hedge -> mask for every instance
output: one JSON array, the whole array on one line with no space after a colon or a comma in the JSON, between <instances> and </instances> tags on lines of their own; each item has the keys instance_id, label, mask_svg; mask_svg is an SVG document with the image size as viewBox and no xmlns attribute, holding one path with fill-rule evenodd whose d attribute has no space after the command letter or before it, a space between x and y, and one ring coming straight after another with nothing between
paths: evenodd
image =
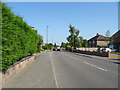
<instances>
[{"instance_id":1,"label":"hedge","mask_svg":"<svg viewBox=\"0 0 120 90\"><path fill-rule=\"evenodd\" d=\"M22 58L26 56L31 55L36 52L37 52L38 42L38 36L37 31L33 30L24 20L23 22L23 18L19 16L14 15L14 14L10 9L10 8L5 5L7 4L2 3L2 67L0 67L1 71L2 69L3 71L8 69L12 65L16 62L20 60Z\"/></svg>"}]
</instances>

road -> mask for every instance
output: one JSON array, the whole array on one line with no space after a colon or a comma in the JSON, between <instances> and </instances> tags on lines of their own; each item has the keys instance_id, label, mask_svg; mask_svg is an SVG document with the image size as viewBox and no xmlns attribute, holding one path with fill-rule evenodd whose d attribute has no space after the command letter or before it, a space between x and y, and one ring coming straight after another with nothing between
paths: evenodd
<instances>
[{"instance_id":1,"label":"road","mask_svg":"<svg viewBox=\"0 0 120 90\"><path fill-rule=\"evenodd\" d=\"M107 60L98 59L85 56L83 56L80 54L73 53L64 51L49 51L51 52L47 52L41 53L41 54L34 62L23 70L18 74L11 77L9 81L4 85L3 84L3 88L118 88L118 65Z\"/></svg>"}]
</instances>

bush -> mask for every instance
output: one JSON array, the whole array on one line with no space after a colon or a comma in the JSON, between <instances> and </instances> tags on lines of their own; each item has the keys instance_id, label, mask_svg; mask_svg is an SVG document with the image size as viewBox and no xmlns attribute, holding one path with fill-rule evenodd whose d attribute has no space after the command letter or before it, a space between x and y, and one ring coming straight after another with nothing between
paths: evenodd
<instances>
[{"instance_id":1,"label":"bush","mask_svg":"<svg viewBox=\"0 0 120 90\"><path fill-rule=\"evenodd\" d=\"M12 65L16 62L20 60L22 58L28 55L31 55L36 52L38 48L37 49L38 43L38 35L36 31L32 29L28 24L27 26L27 23L23 21L22 17L18 16L15 16L13 12L11 12L10 8L9 8L4 4L2 2L2 65L1 70L6 70Z\"/></svg>"},{"instance_id":2,"label":"bush","mask_svg":"<svg viewBox=\"0 0 120 90\"><path fill-rule=\"evenodd\" d=\"M40 47L40 51L45 51L45 49L41 48Z\"/></svg>"}]
</instances>

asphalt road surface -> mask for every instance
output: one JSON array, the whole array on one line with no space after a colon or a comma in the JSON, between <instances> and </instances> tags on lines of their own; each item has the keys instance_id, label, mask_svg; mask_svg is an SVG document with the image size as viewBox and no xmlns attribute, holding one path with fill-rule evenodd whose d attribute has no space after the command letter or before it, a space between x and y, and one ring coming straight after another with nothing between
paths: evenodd
<instances>
[{"instance_id":1,"label":"asphalt road surface","mask_svg":"<svg viewBox=\"0 0 120 90\"><path fill-rule=\"evenodd\" d=\"M50 51L52 52L47 52L41 53L41 54L34 62L19 73L10 78L3 86L3 88L118 88L118 65L107 60L93 58L85 56L83 56L80 54L63 51Z\"/></svg>"}]
</instances>

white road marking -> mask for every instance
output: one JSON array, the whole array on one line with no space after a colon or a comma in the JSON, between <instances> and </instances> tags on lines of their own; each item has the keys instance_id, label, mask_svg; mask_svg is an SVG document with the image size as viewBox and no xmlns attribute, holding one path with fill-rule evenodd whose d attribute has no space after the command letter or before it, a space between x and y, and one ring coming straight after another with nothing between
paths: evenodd
<instances>
[{"instance_id":1,"label":"white road marking","mask_svg":"<svg viewBox=\"0 0 120 90\"><path fill-rule=\"evenodd\" d=\"M53 65L51 53L50 54L50 58L53 71L54 78L55 82L57 88L59 88L58 82L55 74L55 70Z\"/></svg>"},{"instance_id":2,"label":"white road marking","mask_svg":"<svg viewBox=\"0 0 120 90\"><path fill-rule=\"evenodd\" d=\"M99 69L103 71L107 71L105 72L109 71L107 70L97 66L84 61L83 60L84 63L94 67Z\"/></svg>"},{"instance_id":3,"label":"white road marking","mask_svg":"<svg viewBox=\"0 0 120 90\"><path fill-rule=\"evenodd\" d=\"M97 66L84 61L81 61L88 65L92 66L101 70L107 72L108 70L102 68ZM62 52L61 53L74 59L78 61L78 59L74 57L68 55Z\"/></svg>"}]
</instances>

